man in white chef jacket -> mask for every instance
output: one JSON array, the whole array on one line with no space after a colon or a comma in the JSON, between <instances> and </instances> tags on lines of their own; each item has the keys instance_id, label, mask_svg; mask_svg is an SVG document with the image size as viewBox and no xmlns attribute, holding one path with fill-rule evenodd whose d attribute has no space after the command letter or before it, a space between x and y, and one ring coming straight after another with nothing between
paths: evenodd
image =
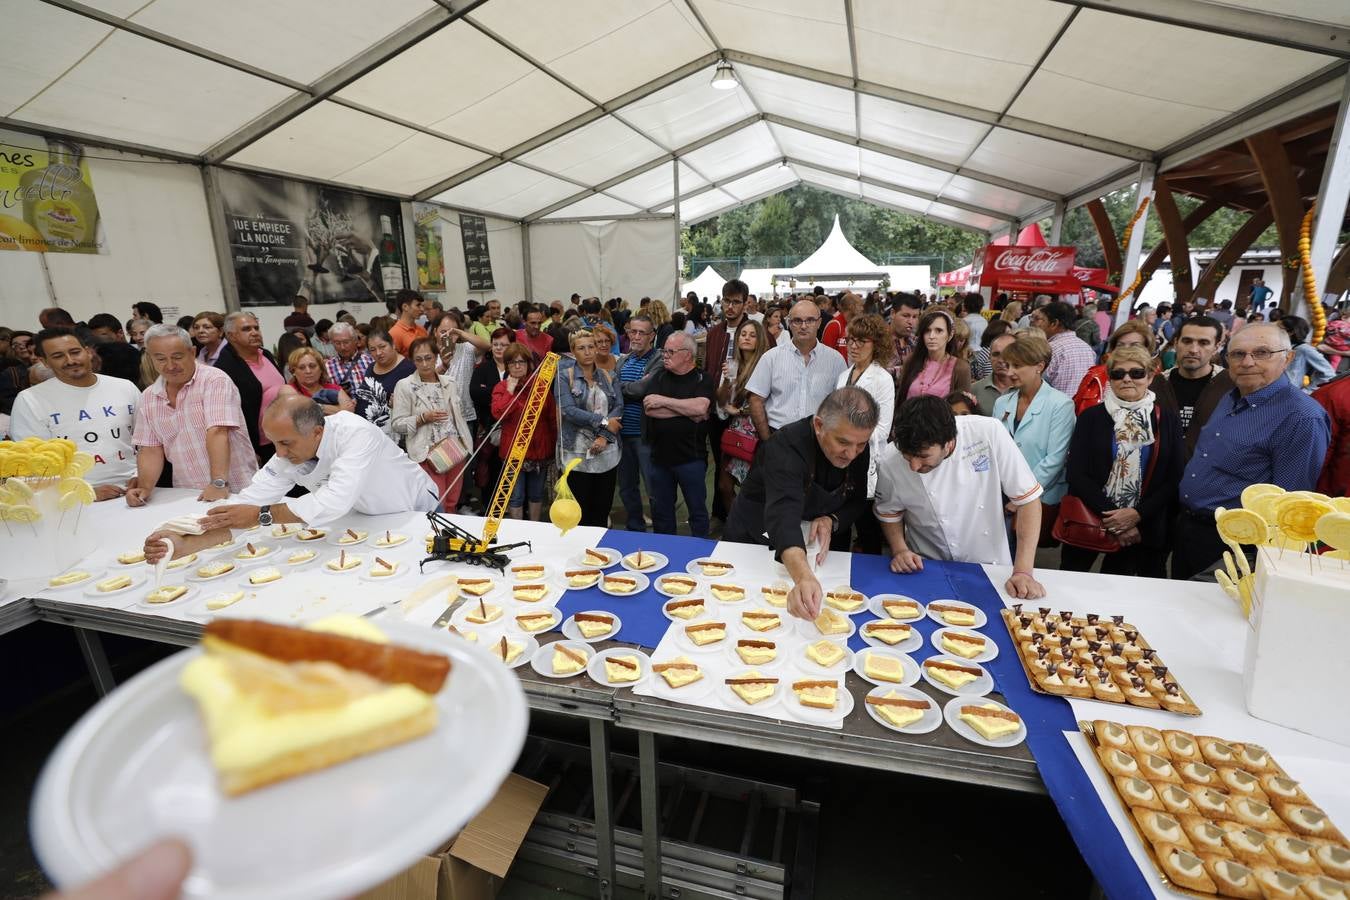
<instances>
[{"instance_id":1,"label":"man in white chef jacket","mask_svg":"<svg viewBox=\"0 0 1350 900\"><path fill-rule=\"evenodd\" d=\"M439 503L434 484L427 474L377 427L358 415L342 412L326 417L317 402L285 388L264 413L263 429L276 447L276 455L255 474L249 486L237 496L237 502L213 507L200 521L206 532L200 536L172 535L176 557L203 549L230 539L229 530L294 523L316 528L331 524L351 512L372 515L434 510ZM146 539L147 561L156 562L165 549L158 532ZM310 492L298 499L286 496L298 484Z\"/></svg>"},{"instance_id":2,"label":"man in white chef jacket","mask_svg":"<svg viewBox=\"0 0 1350 900\"><path fill-rule=\"evenodd\" d=\"M896 412L893 440L879 462L874 509L893 557L891 567L897 574L921 571L924 558L1014 566L1004 590L1017 599L1043 598L1046 589L1033 577L1034 558L1040 529L1042 488L1001 422L982 416L954 416L944 398L920 397L905 401ZM1014 526L1017 544L1015 560L1010 550L1004 522L1004 497L1015 507Z\"/></svg>"}]
</instances>

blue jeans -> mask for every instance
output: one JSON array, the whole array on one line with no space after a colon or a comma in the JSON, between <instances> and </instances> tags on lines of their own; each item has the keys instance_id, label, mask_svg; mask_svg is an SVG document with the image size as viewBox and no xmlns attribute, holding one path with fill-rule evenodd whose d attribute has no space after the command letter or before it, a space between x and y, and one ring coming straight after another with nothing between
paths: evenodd
<instances>
[{"instance_id":1,"label":"blue jeans","mask_svg":"<svg viewBox=\"0 0 1350 900\"><path fill-rule=\"evenodd\" d=\"M640 436L623 435L622 440L622 450L618 467L618 490L627 515L627 531L646 531L640 486L644 481L650 496L653 490L652 460L650 446L642 441Z\"/></svg>"},{"instance_id":2,"label":"blue jeans","mask_svg":"<svg viewBox=\"0 0 1350 900\"><path fill-rule=\"evenodd\" d=\"M521 510L524 506L527 492L529 503L539 503L544 499L545 475L543 471L530 472L522 470L519 474L507 507Z\"/></svg>"},{"instance_id":3,"label":"blue jeans","mask_svg":"<svg viewBox=\"0 0 1350 900\"><path fill-rule=\"evenodd\" d=\"M675 465L663 465L653 462L652 467L653 480L648 484L652 502L653 532L676 535L677 529L675 516L676 490L677 484L684 497L689 513L691 533L694 537L704 538L708 537L709 519L706 503L706 458L699 459Z\"/></svg>"}]
</instances>

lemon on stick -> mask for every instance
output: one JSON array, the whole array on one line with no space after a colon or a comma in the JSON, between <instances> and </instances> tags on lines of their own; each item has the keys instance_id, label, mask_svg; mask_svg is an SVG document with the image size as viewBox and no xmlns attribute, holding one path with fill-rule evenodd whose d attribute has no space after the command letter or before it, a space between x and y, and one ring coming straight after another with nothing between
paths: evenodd
<instances>
[{"instance_id":1,"label":"lemon on stick","mask_svg":"<svg viewBox=\"0 0 1350 900\"><path fill-rule=\"evenodd\" d=\"M1221 507L1216 510L1216 526L1221 538L1235 544L1264 544L1269 538L1269 525L1261 515L1249 509L1225 509Z\"/></svg>"},{"instance_id":2,"label":"lemon on stick","mask_svg":"<svg viewBox=\"0 0 1350 900\"><path fill-rule=\"evenodd\" d=\"M1241 503L1243 508L1253 509L1253 501L1257 498L1263 496L1285 494L1285 489L1277 485L1266 483L1255 483L1244 488L1241 494Z\"/></svg>"},{"instance_id":3,"label":"lemon on stick","mask_svg":"<svg viewBox=\"0 0 1350 900\"><path fill-rule=\"evenodd\" d=\"M555 499L549 510L550 521L564 534L579 524L582 512L579 504L575 499L567 485L567 477L581 461L581 457L569 461L555 486Z\"/></svg>"},{"instance_id":4,"label":"lemon on stick","mask_svg":"<svg viewBox=\"0 0 1350 900\"><path fill-rule=\"evenodd\" d=\"M1330 504L1319 500L1285 496L1276 506L1276 523L1283 536L1305 543L1317 541L1316 523L1322 516L1335 511Z\"/></svg>"}]
</instances>

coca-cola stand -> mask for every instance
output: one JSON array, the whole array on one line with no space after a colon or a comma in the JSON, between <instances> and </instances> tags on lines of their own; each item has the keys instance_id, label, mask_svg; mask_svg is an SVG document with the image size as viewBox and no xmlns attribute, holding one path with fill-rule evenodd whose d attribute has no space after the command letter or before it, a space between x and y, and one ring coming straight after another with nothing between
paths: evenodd
<instances>
[{"instance_id":1,"label":"coca-cola stand","mask_svg":"<svg viewBox=\"0 0 1350 900\"><path fill-rule=\"evenodd\" d=\"M987 305L999 293L1007 293L1011 296L1024 295L1028 298L1040 294L1053 294L1077 305L1081 299L1082 282L1075 274L1076 247L1070 246L1008 246L988 245L973 261L968 281L985 299Z\"/></svg>"}]
</instances>

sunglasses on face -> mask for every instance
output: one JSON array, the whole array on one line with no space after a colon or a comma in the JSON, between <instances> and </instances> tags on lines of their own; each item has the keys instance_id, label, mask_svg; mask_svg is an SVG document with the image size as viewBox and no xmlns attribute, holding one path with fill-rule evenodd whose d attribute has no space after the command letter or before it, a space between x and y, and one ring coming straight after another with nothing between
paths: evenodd
<instances>
[{"instance_id":1,"label":"sunglasses on face","mask_svg":"<svg viewBox=\"0 0 1350 900\"><path fill-rule=\"evenodd\" d=\"M1137 368L1128 370L1122 369L1110 369L1109 376L1111 380L1122 380L1128 377L1132 380L1139 381L1144 379L1147 373L1144 369Z\"/></svg>"}]
</instances>

